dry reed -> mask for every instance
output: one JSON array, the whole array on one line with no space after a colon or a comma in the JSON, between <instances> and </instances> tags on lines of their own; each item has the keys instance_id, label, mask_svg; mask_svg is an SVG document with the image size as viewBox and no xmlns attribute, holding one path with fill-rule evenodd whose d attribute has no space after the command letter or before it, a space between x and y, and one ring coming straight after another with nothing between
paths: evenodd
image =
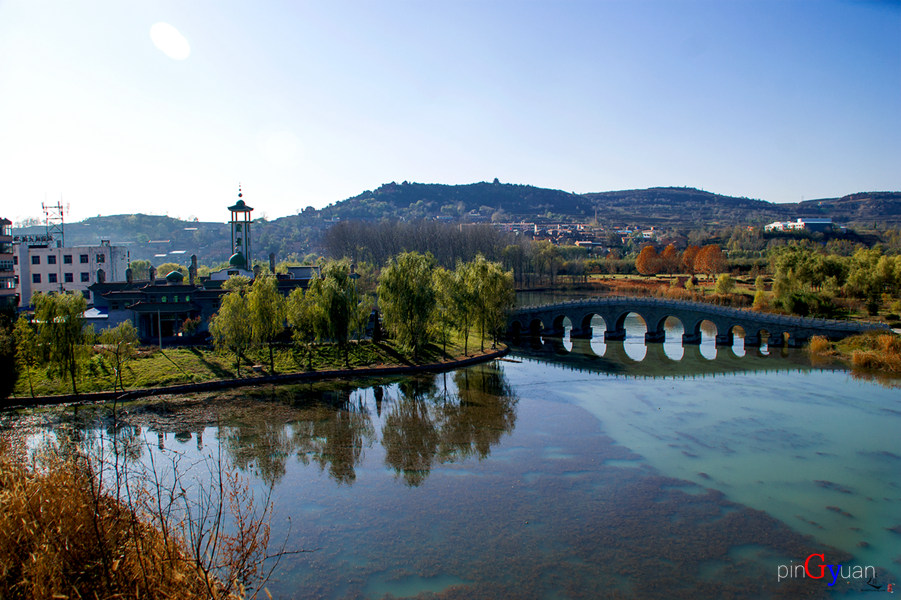
<instances>
[{"instance_id":1,"label":"dry reed","mask_svg":"<svg viewBox=\"0 0 901 600\"><path fill-rule=\"evenodd\" d=\"M0 599L31 598L219 598L238 597L244 593L240 585L224 586L216 579L214 569L197 558L188 538L177 534L177 527L170 529L145 511L106 492L95 465L84 453L45 449L30 459L15 452L8 442L0 442ZM257 520L245 538L228 540L233 546L227 554L237 553L251 559L260 552L259 544L268 542L268 524ZM255 572L259 569L252 560L246 560L238 567ZM258 536L265 527L265 536ZM232 499L241 500L240 493Z\"/></svg>"}]
</instances>

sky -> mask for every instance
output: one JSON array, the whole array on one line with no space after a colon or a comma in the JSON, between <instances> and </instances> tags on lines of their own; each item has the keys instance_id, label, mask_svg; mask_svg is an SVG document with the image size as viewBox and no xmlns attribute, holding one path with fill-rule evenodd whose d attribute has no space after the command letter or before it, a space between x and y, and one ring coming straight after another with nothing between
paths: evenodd
<instances>
[{"instance_id":1,"label":"sky","mask_svg":"<svg viewBox=\"0 0 901 600\"><path fill-rule=\"evenodd\" d=\"M41 202L63 202L69 222L97 215L140 213L225 222L240 185L255 217L273 218L329 205L392 181L456 184L498 180L581 193L663 186L689 186L723 194L781 202L841 196L860 191L901 191L901 1L699 0L402 0L366 1L90 0L0 0L0 215L14 220L41 216Z\"/></svg>"}]
</instances>

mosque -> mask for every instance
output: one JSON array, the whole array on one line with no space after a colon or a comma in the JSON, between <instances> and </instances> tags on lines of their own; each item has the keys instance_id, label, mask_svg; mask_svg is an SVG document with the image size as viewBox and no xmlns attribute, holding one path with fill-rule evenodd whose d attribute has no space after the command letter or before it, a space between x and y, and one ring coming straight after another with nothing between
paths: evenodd
<instances>
[{"instance_id":1,"label":"mosque","mask_svg":"<svg viewBox=\"0 0 901 600\"><path fill-rule=\"evenodd\" d=\"M253 280L261 271L260 265L251 267L252 247L251 229L253 208L247 205L239 188L238 201L228 208L230 215L229 225L232 251L228 267L211 273L209 277L197 277L197 256L192 254L187 282L179 270L159 275L152 266L147 280L135 280L129 267L125 272L125 281L98 281L89 287L94 306L85 313L86 321L94 325L96 330L115 326L124 321L132 321L143 344L179 344L195 343L207 337L210 317L218 310L222 296L227 292L221 286L232 276L241 275ZM320 266L293 266L284 274L276 274L278 289L285 297L296 287L306 288L311 279L320 275ZM184 329L186 321L198 321L198 326L190 337ZM275 255L270 253L268 269L275 274Z\"/></svg>"}]
</instances>

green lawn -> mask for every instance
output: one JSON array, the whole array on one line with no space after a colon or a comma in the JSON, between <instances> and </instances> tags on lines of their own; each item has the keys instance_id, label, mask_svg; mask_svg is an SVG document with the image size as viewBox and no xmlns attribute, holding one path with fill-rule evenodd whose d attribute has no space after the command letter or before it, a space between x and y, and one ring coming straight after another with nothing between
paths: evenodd
<instances>
[{"instance_id":1,"label":"green lawn","mask_svg":"<svg viewBox=\"0 0 901 600\"><path fill-rule=\"evenodd\" d=\"M234 378L238 377L234 354L218 353L212 349L200 347L159 349L155 347L141 347L134 358L127 362L122 373L126 390ZM463 356L463 340L460 336L448 344L446 356L439 346L431 344L416 361L406 352L397 348L389 341L376 344L370 341L352 342L348 347L349 363L351 368L385 365L404 365L436 363L449 358ZM114 370L112 360L96 351L85 363L77 380L78 393L109 391L113 390ZM72 390L69 378L52 377L44 366L33 369L31 375L35 395L69 394ZM300 349L292 346L276 347L274 354L276 374L307 371L307 356ZM345 368L344 357L338 346L331 344L314 345L312 364L314 371ZM240 377L258 377L270 374L268 350L258 349L247 353L241 365ZM31 397L28 374L22 370L15 389L14 397ZM468 349L470 354L478 351L480 346L478 336L470 336ZM486 348L491 345L486 341Z\"/></svg>"}]
</instances>

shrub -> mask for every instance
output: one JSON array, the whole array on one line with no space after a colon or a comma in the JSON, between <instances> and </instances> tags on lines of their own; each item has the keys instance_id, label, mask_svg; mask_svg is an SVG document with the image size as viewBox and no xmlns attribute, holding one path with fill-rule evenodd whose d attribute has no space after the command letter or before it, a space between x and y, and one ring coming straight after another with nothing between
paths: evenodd
<instances>
[{"instance_id":1,"label":"shrub","mask_svg":"<svg viewBox=\"0 0 901 600\"><path fill-rule=\"evenodd\" d=\"M832 346L830 342L823 336L815 336L811 338L808 349L810 353L817 354L825 354L831 352Z\"/></svg>"},{"instance_id":2,"label":"shrub","mask_svg":"<svg viewBox=\"0 0 901 600\"><path fill-rule=\"evenodd\" d=\"M254 559L260 559L261 544L268 544L268 520L239 518L253 512L252 502L237 507L237 535L222 534L199 540L195 532L209 531L211 512L203 515L207 520L191 519L192 510L181 511L182 522L174 522L164 515L165 506L154 506L150 487L126 488L133 476L118 472L113 481L103 481L103 473L113 467L74 449L64 452L50 445L28 459L23 452L13 452L8 441L0 444L0 589L0 598L212 598L234 598L246 595L241 583L259 572ZM246 499L234 478L225 478L226 501ZM113 495L117 488L128 502ZM202 549L208 555L199 557L194 549ZM174 490L159 489L163 497Z\"/></svg>"}]
</instances>

